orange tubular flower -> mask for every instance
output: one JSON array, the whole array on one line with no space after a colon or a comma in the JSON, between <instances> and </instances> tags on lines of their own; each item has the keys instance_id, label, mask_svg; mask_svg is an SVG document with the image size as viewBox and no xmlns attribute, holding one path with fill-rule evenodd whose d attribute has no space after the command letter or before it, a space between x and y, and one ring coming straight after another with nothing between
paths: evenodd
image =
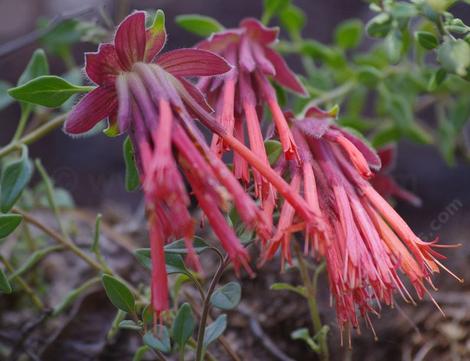
<instances>
[{"instance_id":1,"label":"orange tubular flower","mask_svg":"<svg viewBox=\"0 0 470 361\"><path fill-rule=\"evenodd\" d=\"M415 302L399 276L400 271L408 277L416 291L418 298L422 298L427 291L426 282L432 287L431 274L444 267L439 260L442 256L432 248L441 247L434 242L424 242L416 236L405 222L371 185L372 170L379 171L381 164L380 157L358 137L332 124L333 116L314 107L306 112L305 119L294 121L292 131L301 159L301 165L283 160L283 174L290 177L296 189L303 189L303 197L320 218L327 231L323 234L317 233L305 240L305 252L325 257L328 271L330 287L336 306L338 321L341 328L349 324L355 328L359 326L357 310L371 326L369 314L379 312L381 303L392 306L394 293L398 292L407 302ZM284 205L281 211L278 233L266 246L264 260L270 259L281 246L283 259L290 261L289 244L291 233L299 229L295 222L295 218Z\"/></svg>"}]
</instances>

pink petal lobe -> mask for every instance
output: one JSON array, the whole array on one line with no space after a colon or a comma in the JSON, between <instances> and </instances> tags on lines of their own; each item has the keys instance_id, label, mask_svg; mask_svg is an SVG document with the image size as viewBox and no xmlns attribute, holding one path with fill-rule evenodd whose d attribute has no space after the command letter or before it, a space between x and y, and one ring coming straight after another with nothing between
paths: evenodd
<instances>
[{"instance_id":1,"label":"pink petal lobe","mask_svg":"<svg viewBox=\"0 0 470 361\"><path fill-rule=\"evenodd\" d=\"M254 18L246 18L240 22L240 26L246 29L247 34L253 39L264 45L270 44L276 41L278 37L279 32L279 28L275 27L276 28L269 28L263 25L261 22Z\"/></svg>"},{"instance_id":2,"label":"pink petal lobe","mask_svg":"<svg viewBox=\"0 0 470 361\"><path fill-rule=\"evenodd\" d=\"M133 64L144 59L146 44L145 21L145 12L139 11L130 15L123 20L118 27L115 37L115 48L120 61L126 70L130 70Z\"/></svg>"},{"instance_id":3,"label":"pink petal lobe","mask_svg":"<svg viewBox=\"0 0 470 361\"><path fill-rule=\"evenodd\" d=\"M97 52L89 53L85 53L85 70L88 77L95 83L99 85L111 84L115 82L116 75L123 69L119 61L114 45L105 43L100 45Z\"/></svg>"},{"instance_id":4,"label":"pink petal lobe","mask_svg":"<svg viewBox=\"0 0 470 361\"><path fill-rule=\"evenodd\" d=\"M269 47L265 47L264 50L266 58L271 62L275 69L276 73L274 78L278 83L291 90L305 96L307 93L305 89L297 77L288 66L284 59L277 53Z\"/></svg>"},{"instance_id":5,"label":"pink petal lobe","mask_svg":"<svg viewBox=\"0 0 470 361\"><path fill-rule=\"evenodd\" d=\"M114 113L117 107L116 94L112 87L98 87L83 97L75 107L73 108L66 121L64 127L65 132L69 134L79 134L84 133L90 130L100 121Z\"/></svg>"},{"instance_id":6,"label":"pink petal lobe","mask_svg":"<svg viewBox=\"0 0 470 361\"><path fill-rule=\"evenodd\" d=\"M206 50L210 50L218 53L221 52L229 46L230 44L237 43L240 39L244 32L242 29L232 29L212 34L208 39L204 40L196 45L196 48Z\"/></svg>"},{"instance_id":7,"label":"pink petal lobe","mask_svg":"<svg viewBox=\"0 0 470 361\"><path fill-rule=\"evenodd\" d=\"M210 76L222 74L231 70L231 66L221 57L209 51L197 49L179 49L177 50L169 51L157 58L157 63L168 72L177 77L184 76Z\"/></svg>"}]
</instances>

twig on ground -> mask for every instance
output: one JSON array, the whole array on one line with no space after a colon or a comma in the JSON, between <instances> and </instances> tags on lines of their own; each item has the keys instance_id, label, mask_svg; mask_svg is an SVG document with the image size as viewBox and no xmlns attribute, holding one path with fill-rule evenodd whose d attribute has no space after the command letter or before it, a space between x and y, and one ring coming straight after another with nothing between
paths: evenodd
<instances>
[{"instance_id":1,"label":"twig on ground","mask_svg":"<svg viewBox=\"0 0 470 361\"><path fill-rule=\"evenodd\" d=\"M243 303L238 306L238 311L249 319L250 328L254 335L261 341L263 346L269 351L272 356L281 361L295 361L278 348L272 339L265 333L256 316L252 310Z\"/></svg>"}]
</instances>

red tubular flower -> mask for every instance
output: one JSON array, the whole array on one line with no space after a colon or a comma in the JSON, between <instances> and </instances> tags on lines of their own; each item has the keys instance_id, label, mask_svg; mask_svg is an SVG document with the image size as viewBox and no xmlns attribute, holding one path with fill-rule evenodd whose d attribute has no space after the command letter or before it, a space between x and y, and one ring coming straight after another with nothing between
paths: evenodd
<instances>
[{"instance_id":1,"label":"red tubular flower","mask_svg":"<svg viewBox=\"0 0 470 361\"><path fill-rule=\"evenodd\" d=\"M289 68L281 56L272 49L271 45L277 41L278 33L278 28L267 28L255 19L245 19L240 24L239 28L226 30L215 34L198 45L198 48L213 51L225 57L235 68L222 77L210 79L203 79L200 84L200 88L207 94L211 104L215 107L218 121L230 135L234 135L239 141L244 142L244 130L246 126L250 148L264 164L269 165L264 145L264 139L261 128L262 108L266 104L270 111L287 159L298 158L297 149L291 131L277 100L275 91L267 78L271 77L282 86L300 94L305 94L305 90L295 75ZM270 192L267 182L256 169L254 172L255 194L264 201L273 196ZM234 159L234 172L238 178L247 183L249 175L246 162ZM228 145L219 136L215 135L212 141L212 147L220 156Z\"/></svg>"},{"instance_id":2,"label":"red tubular flower","mask_svg":"<svg viewBox=\"0 0 470 361\"><path fill-rule=\"evenodd\" d=\"M74 107L65 124L65 131L70 134L80 134L88 131L104 118L108 118L109 126L123 133L128 133L133 143L146 202L152 259L152 305L158 319L162 311L168 309L168 289L163 246L166 242L183 237L190 251L190 261L197 262L191 245L194 234L195 222L188 210L190 200L184 181L187 180L208 220L230 257L237 270L242 266L250 272L247 253L226 221L221 212L228 210L228 204L232 200L244 223L256 230L260 238L265 242L270 235L271 229L260 210L220 159L212 153L194 123L192 114L196 112L205 119L205 124L222 136L224 132L209 115L210 109L199 90L183 78L198 76L211 76L225 73L231 69L225 60L209 51L198 49L180 49L158 55L166 40L163 12L158 11L151 28L145 29L145 12L138 11L127 17L117 28L113 44L102 44L96 53L87 53L85 70L89 78L98 85ZM271 169L257 164L263 174L274 179L288 197L292 191ZM226 140L240 149L245 161L252 162L256 157L230 137ZM296 194L289 196L307 219L310 215L308 208Z\"/></svg>"},{"instance_id":3,"label":"red tubular flower","mask_svg":"<svg viewBox=\"0 0 470 361\"><path fill-rule=\"evenodd\" d=\"M326 225L326 232L322 234L316 233L305 240L305 252L315 252L317 256L324 256L327 263L330 287L336 306L338 321L342 329L347 323L358 328L357 310L371 326L369 313L379 313L381 303L391 305L396 291L407 301L415 302L400 278L399 271L403 272L410 280L420 299L428 292L424 282L431 284L431 274L444 267L438 259L444 257L432 249L439 246L435 242L424 242L415 235L406 223L372 186L369 180L373 171L379 171L381 160L374 151L358 137L332 124L333 115L312 107L306 114L305 119L293 122L292 132L298 148L301 164L284 160L283 174L291 177L296 189L303 189L303 196L311 207L321 218L321 222ZM284 206L281 211L279 232L266 246L264 260L270 259L281 245L283 258L289 260L289 244L292 231L298 231L293 213Z\"/></svg>"}]
</instances>

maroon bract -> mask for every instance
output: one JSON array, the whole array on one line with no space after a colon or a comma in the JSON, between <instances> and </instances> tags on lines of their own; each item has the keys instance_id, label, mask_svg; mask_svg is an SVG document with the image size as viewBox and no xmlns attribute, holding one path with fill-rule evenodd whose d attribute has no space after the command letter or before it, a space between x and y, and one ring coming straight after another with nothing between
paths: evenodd
<instances>
[{"instance_id":1,"label":"maroon bract","mask_svg":"<svg viewBox=\"0 0 470 361\"><path fill-rule=\"evenodd\" d=\"M270 110L286 158L291 159L298 158L296 146L287 121L278 103L275 90L269 81L270 77L282 86L300 94L305 94L305 90L294 73L290 70L282 57L271 47L277 40L279 28L267 28L255 19L245 19L240 24L240 28L230 29L212 35L209 39L198 44L197 48L213 51L225 57L235 68L223 76L211 79L203 79L199 84L201 90L208 95L209 100L216 110L217 120L229 134L233 134L238 139L245 144L245 127L248 135L248 142L252 151L267 165L269 164L264 145L264 139L261 128L262 108L266 104ZM263 201L274 195L270 194L269 184L256 169L253 173L255 184L255 193ZM248 185L250 176L247 162L235 152L234 157L234 174ZM228 148L222 139L215 134L212 143L212 148L220 155Z\"/></svg>"},{"instance_id":2,"label":"maroon bract","mask_svg":"<svg viewBox=\"0 0 470 361\"><path fill-rule=\"evenodd\" d=\"M397 273L401 270L410 280L420 299L427 291L425 281L432 287L431 274L444 267L438 259L444 258L432 248L439 247L435 241L427 243L418 238L405 222L371 185L372 170L379 170L381 163L380 159L370 147L358 137L334 125L332 114L312 107L306 114L305 119L293 121L292 131L302 163L280 160L280 173L291 178L292 187L302 193L304 198L326 226L326 232L315 234L305 239L305 253L326 259L330 288L335 301L339 325L343 328L348 323L355 328L359 326L357 311L371 324L369 313L379 314L381 302L392 306L394 293L398 292L407 302L415 302ZM265 249L263 261L271 259L281 247L283 261L290 261L290 245L292 233L302 230L302 223L295 216L295 212L288 203L284 203L281 211L278 230Z\"/></svg>"},{"instance_id":3,"label":"maroon bract","mask_svg":"<svg viewBox=\"0 0 470 361\"><path fill-rule=\"evenodd\" d=\"M152 305L158 319L160 313L168 308L168 291L163 244L174 239L184 238L190 251L189 260L198 264L192 245L195 222L188 210L190 199L184 183L184 178L188 181L194 194L213 229L237 270L242 266L251 272L248 262L248 254L221 212L229 210L229 203L233 202L243 221L249 226L256 229L259 237L265 240L270 236L271 229L254 202L246 193L234 176L210 150L194 123L190 112L194 109L200 113L211 111L200 92L183 77L190 76L210 76L228 72L231 68L224 59L208 51L196 49L181 49L158 55L166 40L163 12L158 11L151 28L145 29L145 12L138 11L127 17L118 27L113 44L102 44L97 52L86 54L86 74L99 86L83 98L72 110L65 124L65 131L70 134L80 134L88 131L104 118L108 116L109 126L129 134L135 149L137 163L145 196L150 236L152 263Z\"/></svg>"},{"instance_id":4,"label":"maroon bract","mask_svg":"<svg viewBox=\"0 0 470 361\"><path fill-rule=\"evenodd\" d=\"M386 199L395 198L400 199L409 203L416 207L421 206L422 202L419 197L403 188L395 181L390 173L390 171L394 168L396 155L396 146L390 145L377 150L382 163L382 168L374 176L371 181L371 183L376 190Z\"/></svg>"}]
</instances>

